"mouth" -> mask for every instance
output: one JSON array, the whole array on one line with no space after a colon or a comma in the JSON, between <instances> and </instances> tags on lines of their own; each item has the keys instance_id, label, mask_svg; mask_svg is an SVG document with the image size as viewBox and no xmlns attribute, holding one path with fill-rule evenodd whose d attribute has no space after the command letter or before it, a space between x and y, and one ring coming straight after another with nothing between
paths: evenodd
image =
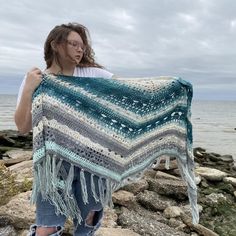
<instances>
[{"instance_id":1,"label":"mouth","mask_svg":"<svg viewBox=\"0 0 236 236\"><path fill-rule=\"evenodd\" d=\"M82 56L81 55L77 55L76 57L75 55L75 59L78 63L82 58Z\"/></svg>"}]
</instances>

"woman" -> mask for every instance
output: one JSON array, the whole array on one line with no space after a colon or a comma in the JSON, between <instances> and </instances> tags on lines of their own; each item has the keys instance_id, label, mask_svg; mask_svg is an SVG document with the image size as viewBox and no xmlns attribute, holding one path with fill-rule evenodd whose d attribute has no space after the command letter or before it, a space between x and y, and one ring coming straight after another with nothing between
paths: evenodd
<instances>
[{"instance_id":1,"label":"woman","mask_svg":"<svg viewBox=\"0 0 236 236\"><path fill-rule=\"evenodd\" d=\"M83 77L99 77L110 78L114 75L105 70L98 64L94 61L94 53L90 45L88 29L82 25L75 23L57 25L49 34L46 40L44 48L44 58L46 62L46 68L43 73L39 68L32 68L24 79L20 88L17 102L17 106L15 114L15 122L20 133L24 134L29 132L32 128L32 116L31 112L32 106L32 96L36 88L38 87L42 80L42 74L63 75ZM36 224L32 225L30 231L29 235L41 236L54 235L61 235L62 233L66 217L62 214L57 215L55 207L47 201L43 200L40 194L37 199L36 208ZM79 191L80 187L78 178L74 178L73 186L74 194L77 198L77 203L80 204L81 214L83 219L82 224L78 224L77 220L74 219L75 228L74 235L92 235L100 227L103 214L103 209L100 202L95 202L93 198L90 199L89 204L83 205Z\"/></svg>"}]
</instances>

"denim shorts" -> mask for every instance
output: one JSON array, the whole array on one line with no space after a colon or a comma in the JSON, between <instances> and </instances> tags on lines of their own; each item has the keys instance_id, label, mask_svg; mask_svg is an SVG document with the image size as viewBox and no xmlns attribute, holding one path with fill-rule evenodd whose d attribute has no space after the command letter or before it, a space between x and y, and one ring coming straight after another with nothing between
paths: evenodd
<instances>
[{"instance_id":1,"label":"denim shorts","mask_svg":"<svg viewBox=\"0 0 236 236\"><path fill-rule=\"evenodd\" d=\"M94 235L95 233L101 225L101 222L104 214L104 210L102 205L100 202L96 202L92 195L91 190L90 180L91 181L89 172L84 171L88 192L88 204L84 204L81 193L80 175L79 177L80 167L75 167L74 171L75 175L72 184L72 191L76 199L81 212L82 221L79 225L77 219L73 220L74 226L74 236L81 236ZM28 236L37 236L35 232L37 227L37 226L50 227L57 227L57 232L49 235L53 236L62 235L66 218L65 216L60 214L58 215L54 212L56 212L55 206L48 201L43 199L40 193L37 198L36 207L36 223L30 226L30 231ZM91 225L86 224L86 221L89 211L95 211L93 222ZM98 195L98 176L94 176L95 190ZM63 161L63 164L66 168L69 164Z\"/></svg>"}]
</instances>

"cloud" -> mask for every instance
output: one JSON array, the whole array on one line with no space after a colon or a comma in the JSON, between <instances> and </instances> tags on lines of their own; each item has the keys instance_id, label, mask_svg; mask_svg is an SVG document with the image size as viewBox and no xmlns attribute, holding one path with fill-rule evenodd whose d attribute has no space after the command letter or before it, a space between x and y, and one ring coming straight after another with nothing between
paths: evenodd
<instances>
[{"instance_id":1,"label":"cloud","mask_svg":"<svg viewBox=\"0 0 236 236\"><path fill-rule=\"evenodd\" d=\"M44 70L45 65L43 58L43 45L49 31L56 25L69 22L79 22L87 26L90 31L93 46L98 62L104 65L107 69L120 76L141 76L168 75L179 76L191 81L202 94L208 91L214 95L215 91L221 92L221 85L224 84L224 92L232 92L232 84L236 76L236 69L234 64L236 60L236 54L234 50L236 46L236 19L235 15L236 1L232 0L221 1L217 0L198 0L194 1L184 0L175 1L171 0L150 1L136 0L122 0L118 1L104 0L97 1L93 0L81 1L73 0L68 2L51 0L46 5L44 2L25 0L20 1L14 0L10 3L2 1L0 11L1 34L0 39L0 81L6 75L14 77L22 75L33 66L37 66ZM11 84L11 79L7 82Z\"/></svg>"}]
</instances>

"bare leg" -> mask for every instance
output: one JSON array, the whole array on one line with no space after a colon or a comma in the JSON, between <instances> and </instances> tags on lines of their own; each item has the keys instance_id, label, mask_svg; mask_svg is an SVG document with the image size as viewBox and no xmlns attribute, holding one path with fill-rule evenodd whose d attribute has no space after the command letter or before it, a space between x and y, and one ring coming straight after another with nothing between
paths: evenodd
<instances>
[{"instance_id":1,"label":"bare leg","mask_svg":"<svg viewBox=\"0 0 236 236\"><path fill-rule=\"evenodd\" d=\"M93 227L93 221L95 213L95 211L90 211L86 219L86 224L88 225L92 225Z\"/></svg>"},{"instance_id":2,"label":"bare leg","mask_svg":"<svg viewBox=\"0 0 236 236\"><path fill-rule=\"evenodd\" d=\"M47 236L56 232L57 232L57 228L55 227L46 227L38 226L36 230L36 232L37 236Z\"/></svg>"}]
</instances>

